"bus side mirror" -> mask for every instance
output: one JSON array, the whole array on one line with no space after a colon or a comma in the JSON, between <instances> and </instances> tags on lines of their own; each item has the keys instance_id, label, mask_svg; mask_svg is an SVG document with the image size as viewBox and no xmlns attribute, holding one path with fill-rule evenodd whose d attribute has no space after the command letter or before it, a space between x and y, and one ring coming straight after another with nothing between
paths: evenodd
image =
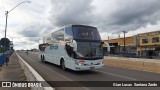
<instances>
[{"instance_id":1,"label":"bus side mirror","mask_svg":"<svg viewBox=\"0 0 160 90\"><path fill-rule=\"evenodd\" d=\"M74 39L73 42L73 51L77 51L77 43Z\"/></svg>"},{"instance_id":2,"label":"bus side mirror","mask_svg":"<svg viewBox=\"0 0 160 90\"><path fill-rule=\"evenodd\" d=\"M66 44L70 46L71 42L66 42Z\"/></svg>"}]
</instances>

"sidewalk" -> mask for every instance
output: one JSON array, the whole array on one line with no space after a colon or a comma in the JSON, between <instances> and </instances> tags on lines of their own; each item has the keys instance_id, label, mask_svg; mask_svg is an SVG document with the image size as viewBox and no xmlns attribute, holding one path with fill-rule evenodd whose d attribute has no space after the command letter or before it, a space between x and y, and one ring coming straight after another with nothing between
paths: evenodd
<instances>
[{"instance_id":1,"label":"sidewalk","mask_svg":"<svg viewBox=\"0 0 160 90\"><path fill-rule=\"evenodd\" d=\"M4 64L1 69L0 72L0 81L27 81L25 76L23 70L22 70L20 65L16 54L14 52L10 58L8 65L7 67L5 64ZM0 87L0 90L30 90L30 88L4 88Z\"/></svg>"},{"instance_id":2,"label":"sidewalk","mask_svg":"<svg viewBox=\"0 0 160 90\"><path fill-rule=\"evenodd\" d=\"M107 65L112 66L125 68L138 70L152 72L156 73L160 73L160 60L156 59L149 59L135 58L121 57L115 57L107 56L109 57L105 57L104 60L104 64Z\"/></svg>"}]
</instances>

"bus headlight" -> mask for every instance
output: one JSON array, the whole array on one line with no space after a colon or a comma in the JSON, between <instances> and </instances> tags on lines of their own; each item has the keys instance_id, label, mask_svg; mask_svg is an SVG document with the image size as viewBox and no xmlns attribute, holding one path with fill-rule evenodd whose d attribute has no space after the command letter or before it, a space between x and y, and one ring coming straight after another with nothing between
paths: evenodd
<instances>
[{"instance_id":1,"label":"bus headlight","mask_svg":"<svg viewBox=\"0 0 160 90\"><path fill-rule=\"evenodd\" d=\"M84 62L78 62L74 63L77 65L84 65Z\"/></svg>"},{"instance_id":2,"label":"bus headlight","mask_svg":"<svg viewBox=\"0 0 160 90\"><path fill-rule=\"evenodd\" d=\"M78 63L78 65L84 65L82 63Z\"/></svg>"},{"instance_id":3,"label":"bus headlight","mask_svg":"<svg viewBox=\"0 0 160 90\"><path fill-rule=\"evenodd\" d=\"M78 65L84 65L84 63L83 62L79 62Z\"/></svg>"}]
</instances>

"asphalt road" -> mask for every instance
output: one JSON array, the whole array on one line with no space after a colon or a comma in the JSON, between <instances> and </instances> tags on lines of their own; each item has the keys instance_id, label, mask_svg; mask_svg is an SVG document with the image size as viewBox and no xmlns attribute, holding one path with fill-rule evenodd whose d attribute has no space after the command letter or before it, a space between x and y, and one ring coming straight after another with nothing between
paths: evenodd
<instances>
[{"instance_id":1,"label":"asphalt road","mask_svg":"<svg viewBox=\"0 0 160 90\"><path fill-rule=\"evenodd\" d=\"M136 70L122 68L110 66L105 66L102 68L98 70L93 71L89 71L75 72L70 70L64 71L58 66L55 65L50 63L42 63L38 57L38 55L34 53L29 53L29 55L27 55L24 53L18 53L21 57L35 69L46 81L160 81L160 74L148 72ZM136 90L160 90L160 88L158 87L56 87L56 90L108 90ZM77 82L76 84L78 84Z\"/></svg>"}]
</instances>

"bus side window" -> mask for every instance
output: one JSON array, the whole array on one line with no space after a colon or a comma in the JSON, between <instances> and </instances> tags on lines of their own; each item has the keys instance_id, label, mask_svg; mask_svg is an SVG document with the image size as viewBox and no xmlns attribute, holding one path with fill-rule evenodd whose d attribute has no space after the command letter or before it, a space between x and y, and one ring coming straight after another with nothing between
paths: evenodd
<instances>
[{"instance_id":1,"label":"bus side window","mask_svg":"<svg viewBox=\"0 0 160 90\"><path fill-rule=\"evenodd\" d=\"M65 41L67 41L67 42L72 40L73 39L73 35L72 28L70 27L66 27L65 30Z\"/></svg>"},{"instance_id":2,"label":"bus side window","mask_svg":"<svg viewBox=\"0 0 160 90\"><path fill-rule=\"evenodd\" d=\"M73 56L73 48L74 47L70 46L72 42L73 38L73 34L72 29L71 27L66 27L65 30L65 40L66 44L65 47L68 55L71 57Z\"/></svg>"},{"instance_id":3,"label":"bus side window","mask_svg":"<svg viewBox=\"0 0 160 90\"><path fill-rule=\"evenodd\" d=\"M51 34L52 40L52 42L64 42L64 29L59 29L61 30L55 31L55 32Z\"/></svg>"}]
</instances>

